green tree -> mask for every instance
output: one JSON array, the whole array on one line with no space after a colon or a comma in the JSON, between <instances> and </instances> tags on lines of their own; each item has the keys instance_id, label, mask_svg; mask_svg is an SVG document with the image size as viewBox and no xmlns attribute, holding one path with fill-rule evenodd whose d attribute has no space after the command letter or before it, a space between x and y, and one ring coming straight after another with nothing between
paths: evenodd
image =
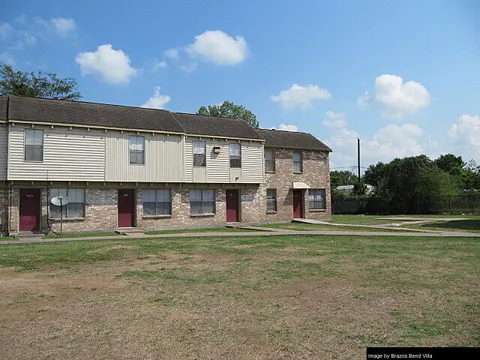
<instances>
[{"instance_id":1,"label":"green tree","mask_svg":"<svg viewBox=\"0 0 480 360\"><path fill-rule=\"evenodd\" d=\"M79 100L81 95L77 88L77 83L75 79L71 78L59 78L56 73L38 71L36 72L27 72L15 71L11 66L4 64L0 64L0 95L13 95L64 100Z\"/></svg>"},{"instance_id":2,"label":"green tree","mask_svg":"<svg viewBox=\"0 0 480 360\"><path fill-rule=\"evenodd\" d=\"M259 123L255 115L251 111L240 105L236 105L233 103L228 101L224 101L221 105L210 105L207 107L203 106L198 109L197 114L200 115L225 118L243 119L248 123L254 128L259 128Z\"/></svg>"},{"instance_id":3,"label":"green tree","mask_svg":"<svg viewBox=\"0 0 480 360\"><path fill-rule=\"evenodd\" d=\"M435 163L440 169L453 176L459 187L464 190L480 189L480 168L476 164L474 160L471 160L467 163L464 162L461 156L456 156L452 154L447 154L445 155L441 155L437 160L436 158Z\"/></svg>"},{"instance_id":4,"label":"green tree","mask_svg":"<svg viewBox=\"0 0 480 360\"><path fill-rule=\"evenodd\" d=\"M442 170L454 176L458 176L461 174L462 170L466 165L461 156L456 156L452 154L445 154L447 155L442 155L434 161L437 166Z\"/></svg>"},{"instance_id":5,"label":"green tree","mask_svg":"<svg viewBox=\"0 0 480 360\"><path fill-rule=\"evenodd\" d=\"M331 188L333 189L337 187L337 186L348 185L355 185L358 180L356 175L351 172L347 170L339 171L335 170L330 172Z\"/></svg>"},{"instance_id":6,"label":"green tree","mask_svg":"<svg viewBox=\"0 0 480 360\"><path fill-rule=\"evenodd\" d=\"M458 193L458 185L453 176L442 170L430 159L424 155L413 157L409 157L401 159L395 159L387 164L380 163L368 168L365 174L365 180L369 183L375 186L374 196L386 200L399 212L435 211L437 201L439 196L454 195Z\"/></svg>"}]
</instances>

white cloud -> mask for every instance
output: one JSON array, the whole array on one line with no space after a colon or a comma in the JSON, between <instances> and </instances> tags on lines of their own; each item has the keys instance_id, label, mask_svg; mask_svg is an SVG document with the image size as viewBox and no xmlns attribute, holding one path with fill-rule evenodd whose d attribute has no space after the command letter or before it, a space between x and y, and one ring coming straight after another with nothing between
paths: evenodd
<instances>
[{"instance_id":1,"label":"white cloud","mask_svg":"<svg viewBox=\"0 0 480 360\"><path fill-rule=\"evenodd\" d=\"M332 158L332 168L336 166L343 167L354 167L357 163L357 138L360 138L361 152L361 166L366 167L379 161L388 162L396 158L400 158L419 155L427 152L429 149L430 142L422 140L423 131L417 124L404 124L402 125L390 124L370 136L361 136L355 131L344 128L339 129L337 133L324 141L333 149Z\"/></svg>"},{"instance_id":2,"label":"white cloud","mask_svg":"<svg viewBox=\"0 0 480 360\"><path fill-rule=\"evenodd\" d=\"M375 92L373 97L367 92L358 98L357 103L361 108L366 108L370 106L377 107L381 110L382 117L392 119L400 119L407 115L412 114L423 108L428 107L430 100L430 96L426 88L421 84L417 82L411 81L404 83L402 77L388 74L383 74L375 79Z\"/></svg>"},{"instance_id":3,"label":"white cloud","mask_svg":"<svg viewBox=\"0 0 480 360\"><path fill-rule=\"evenodd\" d=\"M346 117L344 113L336 113L331 111L327 111L325 115L326 115L327 120L323 120L322 124L330 128L345 128L347 124Z\"/></svg>"},{"instance_id":4,"label":"white cloud","mask_svg":"<svg viewBox=\"0 0 480 360\"><path fill-rule=\"evenodd\" d=\"M341 119L345 118L345 114L343 113L336 113L331 111L327 111L326 114L325 114L328 119Z\"/></svg>"},{"instance_id":5,"label":"white cloud","mask_svg":"<svg viewBox=\"0 0 480 360\"><path fill-rule=\"evenodd\" d=\"M14 31L13 27L8 23L0 23L0 39L4 40L10 37Z\"/></svg>"},{"instance_id":6,"label":"white cloud","mask_svg":"<svg viewBox=\"0 0 480 360\"><path fill-rule=\"evenodd\" d=\"M36 37L25 31L19 31L18 34L21 40L19 40L23 43L26 43L27 45L31 45L35 44L37 40Z\"/></svg>"},{"instance_id":7,"label":"white cloud","mask_svg":"<svg viewBox=\"0 0 480 360\"><path fill-rule=\"evenodd\" d=\"M157 59L154 60L154 65L152 71L155 72L163 68L167 67L167 63L165 61L161 61Z\"/></svg>"},{"instance_id":8,"label":"white cloud","mask_svg":"<svg viewBox=\"0 0 480 360\"><path fill-rule=\"evenodd\" d=\"M198 66L198 63L194 62L192 62L182 65L180 65L179 68L185 72L192 72L196 70Z\"/></svg>"},{"instance_id":9,"label":"white cloud","mask_svg":"<svg viewBox=\"0 0 480 360\"><path fill-rule=\"evenodd\" d=\"M459 153L468 158L478 158L480 150L480 116L474 116L465 114L460 116L456 123L453 123L447 134L450 145L454 153Z\"/></svg>"},{"instance_id":10,"label":"white cloud","mask_svg":"<svg viewBox=\"0 0 480 360\"><path fill-rule=\"evenodd\" d=\"M78 54L75 59L80 66L81 70L83 76L90 74L98 74L105 81L111 83L125 83L129 82L130 78L137 73L137 69L130 66L130 57L121 50L114 50L111 44L105 44L98 47L97 51L93 52L83 52Z\"/></svg>"},{"instance_id":11,"label":"white cloud","mask_svg":"<svg viewBox=\"0 0 480 360\"><path fill-rule=\"evenodd\" d=\"M289 125L281 124L279 126L279 130L291 131L296 132L297 130L297 126L293 125Z\"/></svg>"},{"instance_id":12,"label":"white cloud","mask_svg":"<svg viewBox=\"0 0 480 360\"><path fill-rule=\"evenodd\" d=\"M0 54L0 63L3 63L7 65L11 65L11 66L15 65L15 61L13 57L7 52L3 52L1 53Z\"/></svg>"},{"instance_id":13,"label":"white cloud","mask_svg":"<svg viewBox=\"0 0 480 360\"><path fill-rule=\"evenodd\" d=\"M335 119L333 120L325 120L321 123L324 125L330 128L344 128L347 124L346 120L342 119Z\"/></svg>"},{"instance_id":14,"label":"white cloud","mask_svg":"<svg viewBox=\"0 0 480 360\"><path fill-rule=\"evenodd\" d=\"M76 28L77 27L75 22L74 19L68 18L57 17L51 19L50 22L54 30L59 36L66 37L75 32Z\"/></svg>"},{"instance_id":15,"label":"white cloud","mask_svg":"<svg viewBox=\"0 0 480 360\"><path fill-rule=\"evenodd\" d=\"M166 51L163 53L165 57L173 59L178 59L179 57L179 49L175 48L174 48L166 50Z\"/></svg>"},{"instance_id":16,"label":"white cloud","mask_svg":"<svg viewBox=\"0 0 480 360\"><path fill-rule=\"evenodd\" d=\"M147 108L162 109L163 109L166 104L171 100L170 96L166 95L162 95L160 92L160 87L158 86L154 88L154 93L141 107Z\"/></svg>"},{"instance_id":17,"label":"white cloud","mask_svg":"<svg viewBox=\"0 0 480 360\"><path fill-rule=\"evenodd\" d=\"M218 65L235 65L245 60L248 53L248 47L244 38L240 36L232 37L222 31L218 30L211 31L209 30L195 37L195 42L185 47L185 50L190 56L214 63Z\"/></svg>"},{"instance_id":18,"label":"white cloud","mask_svg":"<svg viewBox=\"0 0 480 360\"><path fill-rule=\"evenodd\" d=\"M314 100L327 100L331 98L330 92L315 85L311 85L303 86L297 84L293 84L289 89L283 90L276 96L273 95L270 97L272 101L276 102L280 102L284 107L288 109L292 108L297 107L304 109L308 108Z\"/></svg>"}]
</instances>

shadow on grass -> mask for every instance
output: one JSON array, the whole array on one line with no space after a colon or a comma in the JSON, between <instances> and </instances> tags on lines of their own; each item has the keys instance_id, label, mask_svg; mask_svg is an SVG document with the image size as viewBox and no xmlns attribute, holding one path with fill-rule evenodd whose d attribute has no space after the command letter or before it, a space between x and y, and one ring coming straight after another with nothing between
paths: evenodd
<instances>
[{"instance_id":1,"label":"shadow on grass","mask_svg":"<svg viewBox=\"0 0 480 360\"><path fill-rule=\"evenodd\" d=\"M480 230L480 220L468 219L464 219L466 220L455 220L453 221L439 222L422 224L421 227L431 227L448 229L453 230Z\"/></svg>"}]
</instances>

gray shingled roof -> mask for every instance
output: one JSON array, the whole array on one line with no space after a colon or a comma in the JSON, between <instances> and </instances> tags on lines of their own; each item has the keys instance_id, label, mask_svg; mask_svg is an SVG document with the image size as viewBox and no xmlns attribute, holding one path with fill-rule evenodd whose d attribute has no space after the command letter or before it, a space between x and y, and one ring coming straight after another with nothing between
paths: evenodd
<instances>
[{"instance_id":1,"label":"gray shingled roof","mask_svg":"<svg viewBox=\"0 0 480 360\"><path fill-rule=\"evenodd\" d=\"M328 151L332 151L329 147L312 135L308 133L284 131L278 130L256 129L257 133L265 140L265 147L282 148L286 148L310 150Z\"/></svg>"},{"instance_id":2,"label":"gray shingled roof","mask_svg":"<svg viewBox=\"0 0 480 360\"><path fill-rule=\"evenodd\" d=\"M7 107L8 101L8 97L6 96L0 96L0 121L5 122L7 119L7 111L8 105Z\"/></svg>"},{"instance_id":3,"label":"gray shingled roof","mask_svg":"<svg viewBox=\"0 0 480 360\"><path fill-rule=\"evenodd\" d=\"M17 120L75 125L107 127L184 133L184 129L175 119L170 112L163 110L103 104L72 101L55 100L13 96L9 96L9 120Z\"/></svg>"},{"instance_id":4,"label":"gray shingled roof","mask_svg":"<svg viewBox=\"0 0 480 360\"><path fill-rule=\"evenodd\" d=\"M261 136L243 120L235 119L227 119L180 113L175 113L164 110L106 104L22 97L10 96L0 97L0 109L7 119L7 102L9 98L9 119L14 120L75 125L141 130L164 131L192 135L251 139L264 140Z\"/></svg>"},{"instance_id":5,"label":"gray shingled roof","mask_svg":"<svg viewBox=\"0 0 480 360\"><path fill-rule=\"evenodd\" d=\"M288 148L312 150L331 151L330 148L312 135L307 133L283 131L279 130L253 129L244 120L219 118L190 114L169 112L165 110L84 102L56 100L13 96L0 96L0 121L11 120L21 120L25 121L115 128L139 130L164 131L192 135L250 139L255 140L265 140L265 147Z\"/></svg>"},{"instance_id":6,"label":"gray shingled roof","mask_svg":"<svg viewBox=\"0 0 480 360\"><path fill-rule=\"evenodd\" d=\"M182 113L173 113L173 115L184 129L187 134L202 135L206 135L218 137L253 139L264 140L248 123L241 119L234 119L220 118Z\"/></svg>"}]
</instances>

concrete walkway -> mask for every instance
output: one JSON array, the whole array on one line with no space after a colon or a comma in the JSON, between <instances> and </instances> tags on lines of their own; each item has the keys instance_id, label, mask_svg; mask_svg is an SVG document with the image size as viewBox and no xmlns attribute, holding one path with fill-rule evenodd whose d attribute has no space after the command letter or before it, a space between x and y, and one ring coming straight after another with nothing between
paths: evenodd
<instances>
[{"instance_id":1,"label":"concrete walkway","mask_svg":"<svg viewBox=\"0 0 480 360\"><path fill-rule=\"evenodd\" d=\"M151 239L174 238L194 238L217 237L257 237L280 236L350 236L373 237L409 237L413 236L420 237L443 237L466 238L480 238L480 233L452 232L437 232L431 233L408 231L403 232L367 231L291 231L293 230L279 231L269 232L219 232L187 233L164 234L150 235L124 236L88 237L64 238L30 239L23 239L7 241L0 241L0 245L17 244L44 243L82 241L115 240L121 240L134 241L137 239Z\"/></svg>"},{"instance_id":2,"label":"concrete walkway","mask_svg":"<svg viewBox=\"0 0 480 360\"><path fill-rule=\"evenodd\" d=\"M402 220L404 221L385 224L366 225L364 224L352 224L334 223L326 221L311 219L293 219L292 222L312 224L346 227L356 227L380 230L393 230L413 232L426 233L442 234L443 237L446 234L466 233L462 232L432 230L404 227L401 225L414 225L444 221L453 221L466 220L466 218L434 218L436 217L429 218L407 217L378 217L379 220Z\"/></svg>"}]
</instances>

